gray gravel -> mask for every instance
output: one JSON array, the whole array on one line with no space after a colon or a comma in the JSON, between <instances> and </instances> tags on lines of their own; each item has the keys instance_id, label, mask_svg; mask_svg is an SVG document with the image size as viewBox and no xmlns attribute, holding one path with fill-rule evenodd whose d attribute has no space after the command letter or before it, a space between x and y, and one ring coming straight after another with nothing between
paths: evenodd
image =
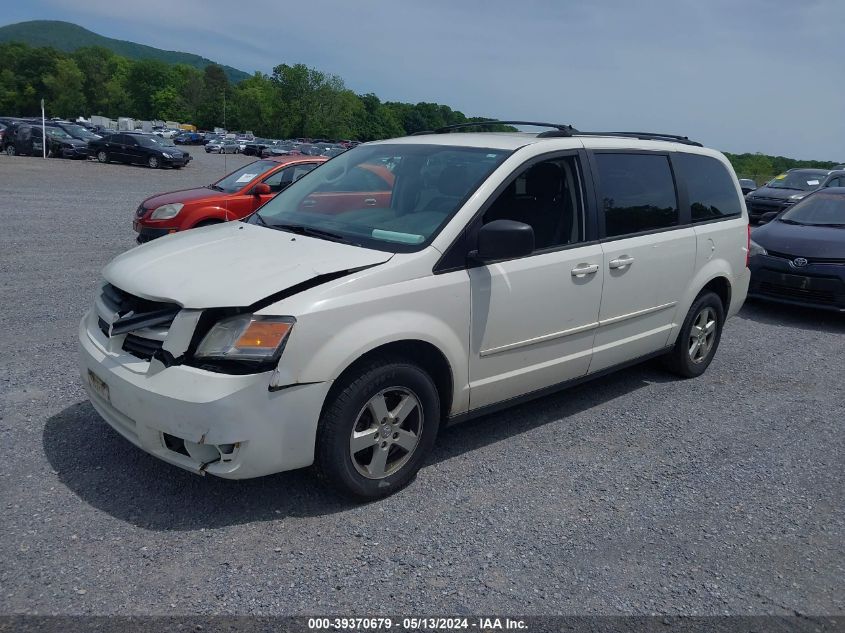
<instances>
[{"instance_id":1,"label":"gray gravel","mask_svg":"<svg viewBox=\"0 0 845 633\"><path fill-rule=\"evenodd\" d=\"M747 614L841 614L845 612L843 397L845 319L839 315L753 303L729 323L715 361L703 378L680 382L650 363L444 432L431 460L411 486L391 498L364 506L352 506L320 488L308 470L241 482L196 477L141 453L101 422L84 397L76 369L76 329L103 264L132 245L131 212L146 195L210 182L223 173L223 157L199 152L195 161L182 171L0 156L0 447L0 613L165 614L212 613L411 615L439 613L582 614L596 613ZM227 156L228 170L250 159Z\"/></svg>"}]
</instances>

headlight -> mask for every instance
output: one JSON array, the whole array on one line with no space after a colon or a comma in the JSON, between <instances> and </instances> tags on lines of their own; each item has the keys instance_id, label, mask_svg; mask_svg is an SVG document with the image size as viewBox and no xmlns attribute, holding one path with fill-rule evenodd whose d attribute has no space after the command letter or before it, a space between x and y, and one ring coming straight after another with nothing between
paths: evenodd
<instances>
[{"instance_id":1,"label":"headlight","mask_svg":"<svg viewBox=\"0 0 845 633\"><path fill-rule=\"evenodd\" d=\"M173 157L172 156L171 154L166 152L162 152L162 156L169 159Z\"/></svg>"},{"instance_id":2,"label":"headlight","mask_svg":"<svg viewBox=\"0 0 845 633\"><path fill-rule=\"evenodd\" d=\"M758 255L768 255L766 249L752 239L750 242L749 258Z\"/></svg>"},{"instance_id":3,"label":"headlight","mask_svg":"<svg viewBox=\"0 0 845 633\"><path fill-rule=\"evenodd\" d=\"M166 204L156 208L150 216L151 219L170 219L176 217L184 205L181 203L172 203L170 204Z\"/></svg>"},{"instance_id":4,"label":"headlight","mask_svg":"<svg viewBox=\"0 0 845 633\"><path fill-rule=\"evenodd\" d=\"M294 317L258 316L249 313L223 319L213 326L203 339L193 356L197 358L222 360L263 361L277 360L280 356L289 335L295 323Z\"/></svg>"}]
</instances>

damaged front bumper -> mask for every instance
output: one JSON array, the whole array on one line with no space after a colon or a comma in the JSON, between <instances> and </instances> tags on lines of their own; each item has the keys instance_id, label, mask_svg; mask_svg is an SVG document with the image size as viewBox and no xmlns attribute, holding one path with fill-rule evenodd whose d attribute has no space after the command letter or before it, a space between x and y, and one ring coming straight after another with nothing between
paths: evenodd
<instances>
[{"instance_id":1,"label":"damaged front bumper","mask_svg":"<svg viewBox=\"0 0 845 633\"><path fill-rule=\"evenodd\" d=\"M269 389L273 372L243 375L220 374L184 365L165 367L155 359L143 360L121 349L123 336L108 336L99 329L97 311L91 310L83 318L79 326L80 366L82 380L93 406L106 422L136 446L169 463L199 474L208 473L231 479L249 478L307 466L312 463L318 419L330 382L296 385L273 391Z\"/></svg>"}]
</instances>

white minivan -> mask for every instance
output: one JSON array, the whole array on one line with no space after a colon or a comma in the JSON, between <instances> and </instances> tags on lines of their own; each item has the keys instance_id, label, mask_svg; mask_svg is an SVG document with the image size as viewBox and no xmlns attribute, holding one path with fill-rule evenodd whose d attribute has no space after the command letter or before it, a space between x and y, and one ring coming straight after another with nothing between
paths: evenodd
<instances>
[{"instance_id":1,"label":"white minivan","mask_svg":"<svg viewBox=\"0 0 845 633\"><path fill-rule=\"evenodd\" d=\"M724 155L679 136L631 133L583 133L565 125L539 133L454 133L453 129L360 145L342 154L292 184L247 219L174 234L121 254L103 270L104 280L79 328L81 375L95 410L136 447L192 472L236 479L260 476L314 464L319 475L342 492L361 498L383 497L406 484L425 461L440 427L536 397L658 355L681 377L700 376L714 357L725 320L741 308L748 288L748 218L738 181Z\"/></svg>"}]
</instances>

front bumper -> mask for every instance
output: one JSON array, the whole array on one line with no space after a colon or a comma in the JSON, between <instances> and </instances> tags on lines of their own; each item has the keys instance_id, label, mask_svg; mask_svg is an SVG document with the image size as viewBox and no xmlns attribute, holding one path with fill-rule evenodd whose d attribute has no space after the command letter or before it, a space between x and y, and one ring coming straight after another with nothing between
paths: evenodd
<instances>
[{"instance_id":1,"label":"front bumper","mask_svg":"<svg viewBox=\"0 0 845 633\"><path fill-rule=\"evenodd\" d=\"M86 159L89 155L89 150L85 147L65 147L61 149L61 154L63 158L80 159Z\"/></svg>"},{"instance_id":2,"label":"front bumper","mask_svg":"<svg viewBox=\"0 0 845 633\"><path fill-rule=\"evenodd\" d=\"M788 304L808 306L845 313L845 266L838 264L817 264L811 263L803 267L795 267L788 259L767 255L756 255L750 259L751 280L747 296Z\"/></svg>"},{"instance_id":3,"label":"front bumper","mask_svg":"<svg viewBox=\"0 0 845 633\"><path fill-rule=\"evenodd\" d=\"M94 408L109 425L139 448L169 463L198 474L209 473L228 479L250 478L307 466L312 463L318 418L330 383L297 384L272 393L268 388L272 372L239 376L214 373L182 365L166 368L157 361L145 361L122 350L124 335L108 337L98 328L96 311L91 310L82 319L79 329L79 357L82 380ZM106 386L95 384L96 378Z\"/></svg>"},{"instance_id":4,"label":"front bumper","mask_svg":"<svg viewBox=\"0 0 845 633\"><path fill-rule=\"evenodd\" d=\"M185 166L190 162L191 158L190 156L186 156L181 158L167 158L163 157L162 161L164 165L174 167L172 166L177 166L181 167Z\"/></svg>"},{"instance_id":5,"label":"front bumper","mask_svg":"<svg viewBox=\"0 0 845 633\"><path fill-rule=\"evenodd\" d=\"M141 244L177 231L179 229L173 228L151 228L143 226L139 221L133 221L133 228L138 234L136 237L136 241Z\"/></svg>"},{"instance_id":6,"label":"front bumper","mask_svg":"<svg viewBox=\"0 0 845 633\"><path fill-rule=\"evenodd\" d=\"M754 222L758 221L764 213L774 212L778 213L793 205L795 201L790 201L779 199L770 198L752 199L746 198L746 206L750 220Z\"/></svg>"}]
</instances>

